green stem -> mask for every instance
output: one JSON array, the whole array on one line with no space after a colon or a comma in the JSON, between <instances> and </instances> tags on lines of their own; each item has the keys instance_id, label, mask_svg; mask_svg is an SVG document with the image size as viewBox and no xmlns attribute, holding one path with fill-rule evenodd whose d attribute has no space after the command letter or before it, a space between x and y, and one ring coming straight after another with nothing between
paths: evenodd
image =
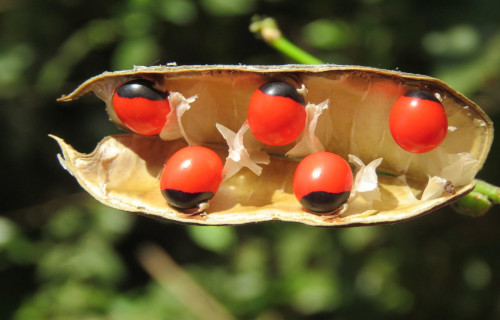
<instances>
[{"instance_id":1,"label":"green stem","mask_svg":"<svg viewBox=\"0 0 500 320\"><path fill-rule=\"evenodd\" d=\"M500 187L491 184L481 180L476 179L475 182L476 182L476 186L473 192L477 192L486 196L491 202L495 204L499 204L500 202Z\"/></svg>"},{"instance_id":2,"label":"green stem","mask_svg":"<svg viewBox=\"0 0 500 320\"><path fill-rule=\"evenodd\" d=\"M319 59L306 52L292 43L286 38L283 35L276 22L273 18L265 18L255 17L250 26L250 31L257 34L267 43L278 51L299 63L304 64L322 64L323 62Z\"/></svg>"},{"instance_id":3,"label":"green stem","mask_svg":"<svg viewBox=\"0 0 500 320\"><path fill-rule=\"evenodd\" d=\"M484 215L491 207L494 204L500 203L500 187L495 186L481 180L475 180L476 185L473 191L461 199L452 204L451 207L457 212L468 216L477 217Z\"/></svg>"},{"instance_id":4,"label":"green stem","mask_svg":"<svg viewBox=\"0 0 500 320\"><path fill-rule=\"evenodd\" d=\"M478 217L483 215L491 208L492 204L489 200L487 196L473 190L472 192L455 202L451 204L451 208L458 213L472 217Z\"/></svg>"},{"instance_id":5,"label":"green stem","mask_svg":"<svg viewBox=\"0 0 500 320\"><path fill-rule=\"evenodd\" d=\"M289 57L294 60L302 64L322 64L323 62L315 57L309 54L296 46L287 39L282 36L268 43L279 51L285 53Z\"/></svg>"}]
</instances>

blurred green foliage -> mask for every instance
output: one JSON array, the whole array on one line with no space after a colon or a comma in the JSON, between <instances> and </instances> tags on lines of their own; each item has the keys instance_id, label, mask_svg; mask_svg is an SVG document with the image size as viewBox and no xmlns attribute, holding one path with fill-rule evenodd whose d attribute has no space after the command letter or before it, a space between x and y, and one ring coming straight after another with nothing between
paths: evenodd
<instances>
[{"instance_id":1,"label":"blurred green foliage","mask_svg":"<svg viewBox=\"0 0 500 320\"><path fill-rule=\"evenodd\" d=\"M89 97L68 105L56 104L55 98L75 88L82 81L105 70L128 69L134 65L223 63L273 64L290 63L247 31L252 14L275 16L288 38L324 61L380 67L438 76L476 101L496 120L500 103L500 26L498 22L500 2L492 0L435 2L384 0L293 1L275 0L138 0L110 1L58 0L8 0L0 2L0 117L3 180L0 225L0 319L198 319L192 307L204 301L181 299L175 291L161 285L145 270L138 252L144 243L157 243L198 283L237 319L397 319L403 318L500 319L500 265L498 228L500 220L497 207L478 220L456 215L446 208L432 215L399 225L332 230L283 223L211 228L167 224L104 207L83 193L72 177L62 170L56 160L57 146L47 136L50 132L65 138L79 150L90 151L102 137L119 131L107 120L101 101ZM498 141L480 175L496 185L500 181Z\"/></svg>"}]
</instances>

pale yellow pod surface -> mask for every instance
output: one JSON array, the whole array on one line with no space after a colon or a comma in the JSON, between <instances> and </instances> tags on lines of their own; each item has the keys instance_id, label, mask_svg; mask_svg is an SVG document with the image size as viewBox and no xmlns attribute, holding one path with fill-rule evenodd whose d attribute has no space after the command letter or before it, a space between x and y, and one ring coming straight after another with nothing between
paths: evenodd
<instances>
[{"instance_id":1,"label":"pale yellow pod surface","mask_svg":"<svg viewBox=\"0 0 500 320\"><path fill-rule=\"evenodd\" d=\"M92 91L107 103L110 119L121 125L110 104L111 96L118 86L134 78L152 79L162 90L181 93L186 98L198 96L180 120L192 140L216 150L224 160L227 155L227 144L214 124L219 123L236 132L245 123L250 96L259 86L271 80L280 80L306 87L305 102L318 104L328 99L328 110L320 116L315 133L327 151L336 153L347 159L349 154L357 156L366 164L378 158L384 158L378 169L392 175L379 175L380 199L370 204L356 199L335 214L315 214L304 211L293 194L292 181L297 162L283 157L292 146L276 147L262 146L263 150L272 155L269 165L263 165L261 177L245 168L223 183L206 211L199 214L187 214L171 208L160 193L159 177L163 164L169 156L187 144L184 140L164 141L159 138L127 134L104 138L92 154L80 154L61 139L57 138L63 152L60 163L73 174L81 185L98 200L113 207L182 223L217 225L231 225L275 220L290 221L319 226L346 226L389 223L405 220L427 213L467 194L473 187L473 178L483 165L492 142L493 128L491 121L478 106L437 79L424 76L370 68L332 65L234 66L163 66L108 73L90 79L61 101L73 100ZM443 143L432 152L421 154L412 154L401 149L394 141L389 130L388 119L390 109L397 98L411 89L425 89L440 96L447 115L450 129ZM429 178L435 176L450 180L456 192L445 192L428 200L420 200Z\"/></svg>"}]
</instances>

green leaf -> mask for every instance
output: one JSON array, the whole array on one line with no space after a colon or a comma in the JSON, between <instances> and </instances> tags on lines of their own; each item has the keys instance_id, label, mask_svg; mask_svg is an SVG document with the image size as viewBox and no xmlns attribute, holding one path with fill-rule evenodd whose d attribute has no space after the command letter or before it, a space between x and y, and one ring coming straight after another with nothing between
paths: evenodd
<instances>
[{"instance_id":1,"label":"green leaf","mask_svg":"<svg viewBox=\"0 0 500 320\"><path fill-rule=\"evenodd\" d=\"M114 53L113 62L113 68L117 70L130 69L138 65L151 65L160 59L159 52L159 48L154 38L146 36L135 38L125 40L118 45Z\"/></svg>"},{"instance_id":2,"label":"green leaf","mask_svg":"<svg viewBox=\"0 0 500 320\"><path fill-rule=\"evenodd\" d=\"M199 246L205 249L220 253L226 252L230 249L236 244L237 240L237 236L235 232L233 227L228 227L220 226L215 227L199 226L188 226L188 232L193 241Z\"/></svg>"},{"instance_id":3,"label":"green leaf","mask_svg":"<svg viewBox=\"0 0 500 320\"><path fill-rule=\"evenodd\" d=\"M303 30L303 36L310 45L321 49L330 50L342 48L349 46L352 41L352 33L348 25L339 21L333 21L325 19L318 19L305 26Z\"/></svg>"},{"instance_id":4,"label":"green leaf","mask_svg":"<svg viewBox=\"0 0 500 320\"><path fill-rule=\"evenodd\" d=\"M225 0L202 0L201 2L204 8L210 13L214 15L226 16L230 16L246 14L250 13L253 9L255 5L255 1L251 0L233 0L229 1Z\"/></svg>"}]
</instances>

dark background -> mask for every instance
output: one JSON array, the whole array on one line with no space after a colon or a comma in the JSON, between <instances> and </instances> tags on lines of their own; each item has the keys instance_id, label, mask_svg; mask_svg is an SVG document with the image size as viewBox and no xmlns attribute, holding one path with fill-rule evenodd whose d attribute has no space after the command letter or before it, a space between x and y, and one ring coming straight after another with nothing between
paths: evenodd
<instances>
[{"instance_id":1,"label":"dark background","mask_svg":"<svg viewBox=\"0 0 500 320\"><path fill-rule=\"evenodd\" d=\"M496 123L500 104L500 2L494 0L456 1L343 0L339 1L227 0L129 0L123 1L45 0L4 0L0 2L0 137L2 174L0 216L0 319L210 319L209 313L196 317L195 307L204 304L182 280L178 287L187 288L187 299L171 285L161 286L143 266L147 258L158 259L143 246L153 243L163 248L194 281L238 319L356 319L366 315L373 319L412 318L500 319L500 258L500 212L496 206L486 215L477 219L461 216L446 208L419 219L395 225L332 230L285 223L270 223L238 227L202 228L163 223L102 206L85 194L75 180L57 164L58 145L47 136L51 133L64 138L78 150L89 152L103 136L119 132L107 119L103 103L92 95L72 103L58 103L54 100L87 79L104 71L130 69L134 65L177 64L279 64L291 62L247 31L253 14L274 16L285 34L295 43L325 61L393 69L437 76L478 103ZM497 140L479 177L500 185L499 147Z\"/></svg>"}]
</instances>

